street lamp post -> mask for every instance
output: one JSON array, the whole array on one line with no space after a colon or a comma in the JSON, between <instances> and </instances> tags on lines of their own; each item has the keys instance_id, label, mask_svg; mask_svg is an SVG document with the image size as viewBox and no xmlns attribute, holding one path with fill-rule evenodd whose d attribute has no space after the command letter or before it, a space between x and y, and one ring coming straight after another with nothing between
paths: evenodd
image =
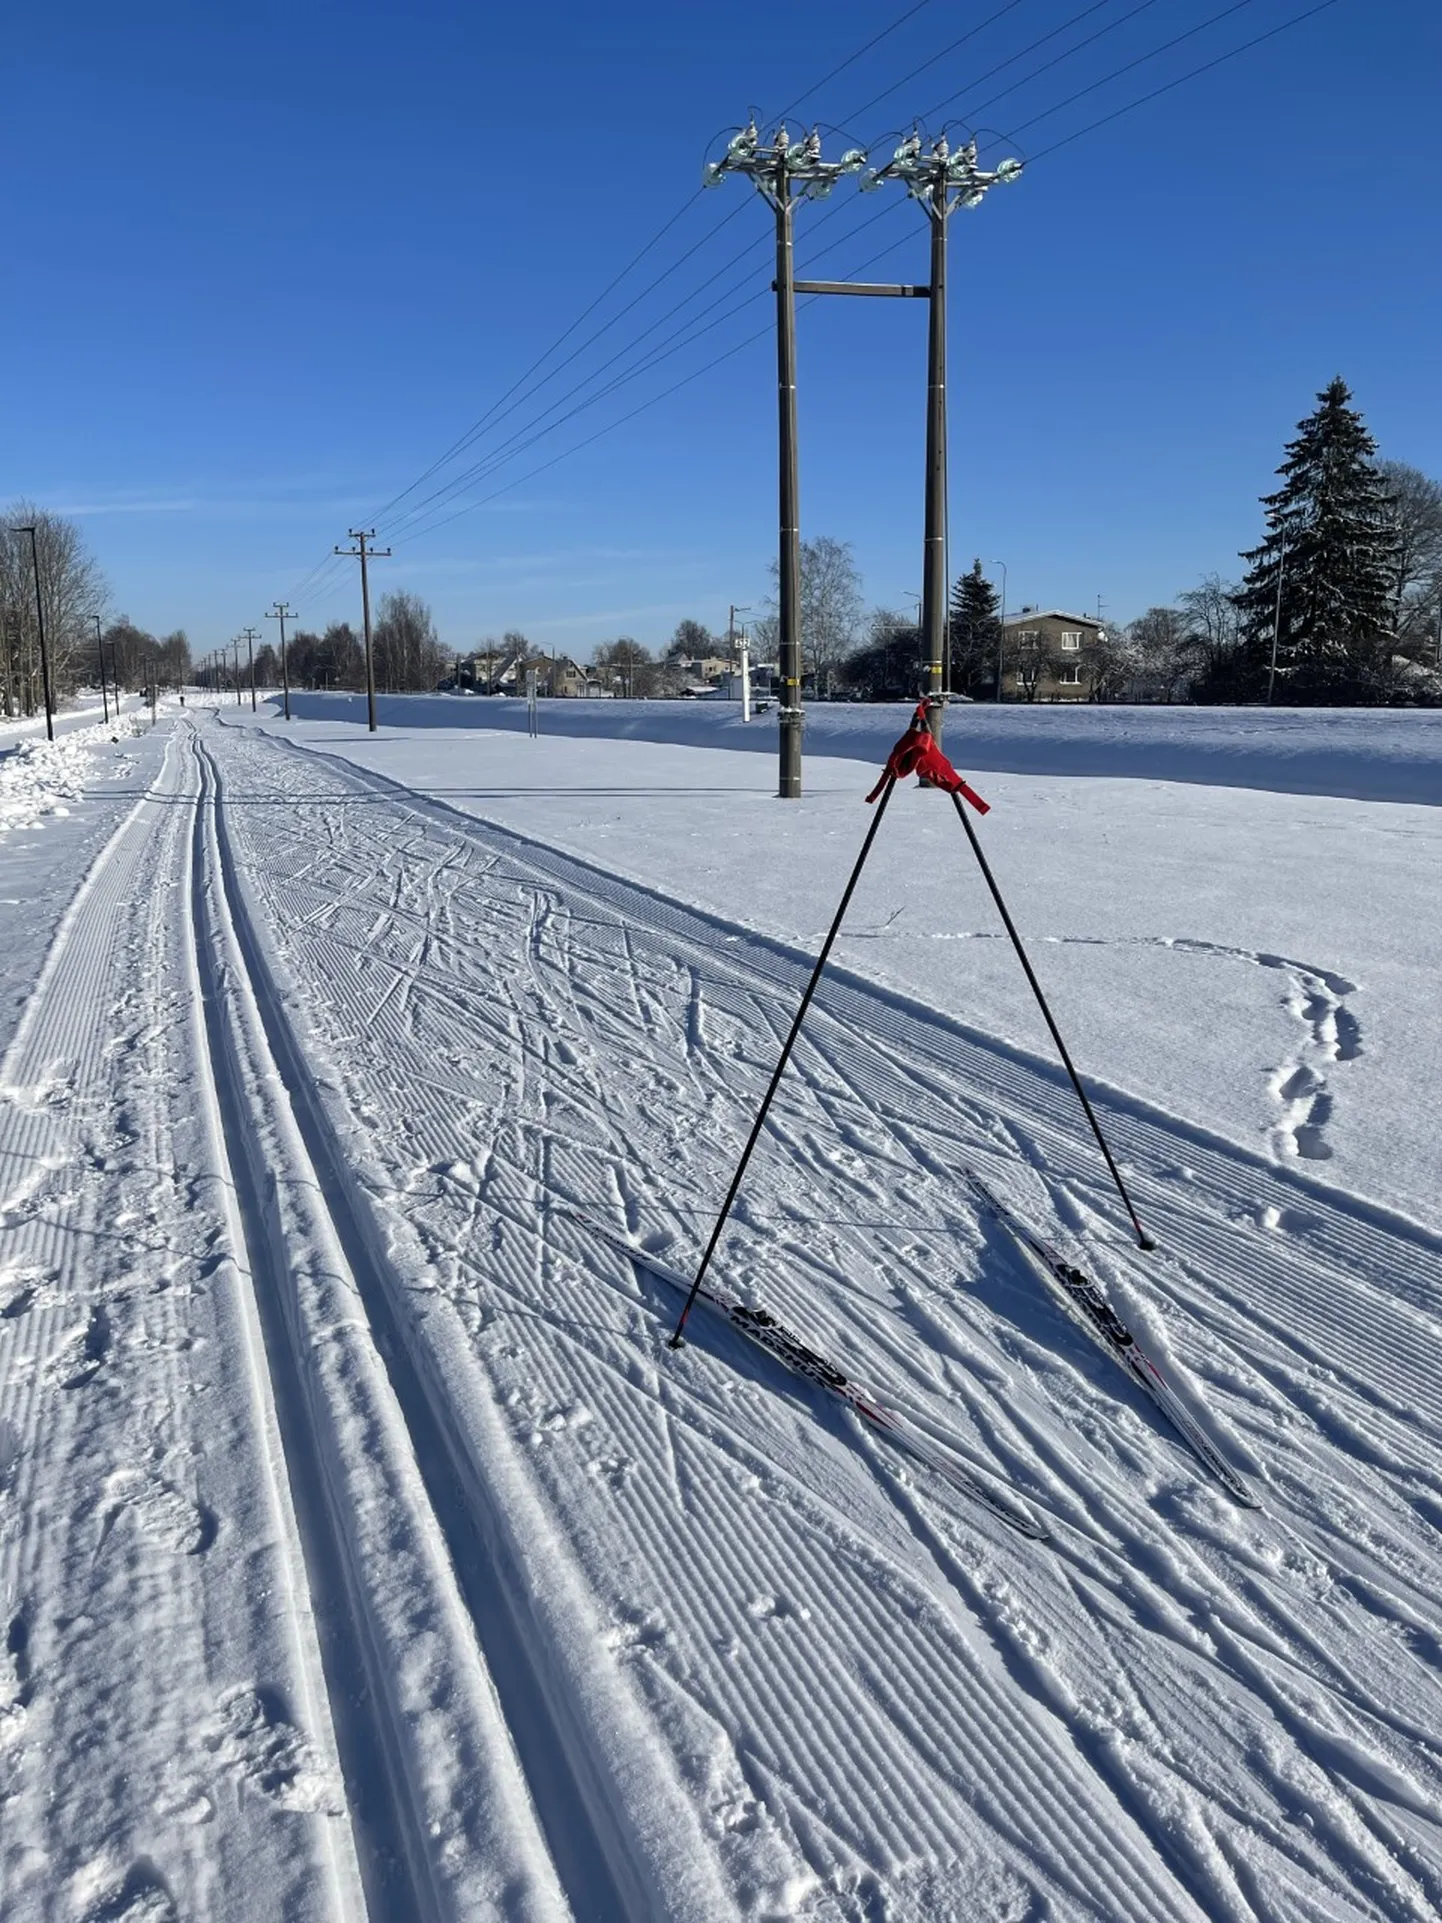
<instances>
[{"instance_id":1,"label":"street lamp post","mask_svg":"<svg viewBox=\"0 0 1442 1923\"><path fill-rule=\"evenodd\" d=\"M97 613L92 613L89 618L95 623L98 667L102 694L103 716L104 722L108 725L110 718L109 714L105 668L103 653L103 638L101 616Z\"/></svg>"},{"instance_id":2,"label":"street lamp post","mask_svg":"<svg viewBox=\"0 0 1442 1923\"><path fill-rule=\"evenodd\" d=\"M923 622L928 655L927 723L938 742L942 734L948 537L946 349L947 313L947 234L950 215L959 207L978 207L992 185L1013 183L1023 171L1019 159L1002 160L993 171L980 168L975 140L967 141L953 153L944 134L933 142L930 153L923 153L921 134L915 130L897 148L891 161L862 178L862 190L874 190L887 180L899 180L928 216L931 234L923 597Z\"/></svg>"},{"instance_id":3,"label":"street lamp post","mask_svg":"<svg viewBox=\"0 0 1442 1923\"><path fill-rule=\"evenodd\" d=\"M747 174L776 217L776 256L779 457L778 472L779 537L778 548L780 705L779 710L779 797L799 800L801 793L802 705L801 603L793 217L797 198L819 198L829 193L839 179L864 167L866 156L854 149L832 164L821 160L819 132L793 144L784 124L777 129L769 146L762 146L754 120L732 138L722 159L705 167L702 185L715 186L729 173Z\"/></svg>"},{"instance_id":4,"label":"street lamp post","mask_svg":"<svg viewBox=\"0 0 1442 1923\"><path fill-rule=\"evenodd\" d=\"M41 660L43 693L45 707L47 739L54 740L53 714L54 709L48 649L45 632L42 590L38 557L37 528L35 524L12 527L11 532L29 534L32 552L38 636Z\"/></svg>"},{"instance_id":5,"label":"street lamp post","mask_svg":"<svg viewBox=\"0 0 1442 1923\"><path fill-rule=\"evenodd\" d=\"M1004 654L1008 575L1007 564L998 558L993 558L988 564L1001 567L1003 577L998 642L996 699L999 705L1003 698Z\"/></svg>"},{"instance_id":6,"label":"street lamp post","mask_svg":"<svg viewBox=\"0 0 1442 1923\"><path fill-rule=\"evenodd\" d=\"M1277 662L1284 581L1287 557L1287 546L1286 533L1284 528L1281 535L1279 555L1266 702L1272 705L1277 669Z\"/></svg>"}]
</instances>

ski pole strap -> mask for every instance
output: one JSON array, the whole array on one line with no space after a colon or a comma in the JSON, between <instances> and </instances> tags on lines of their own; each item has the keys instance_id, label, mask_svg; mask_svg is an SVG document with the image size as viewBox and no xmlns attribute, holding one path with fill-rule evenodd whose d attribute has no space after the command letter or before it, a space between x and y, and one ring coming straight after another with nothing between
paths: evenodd
<instances>
[{"instance_id":1,"label":"ski pole strap","mask_svg":"<svg viewBox=\"0 0 1442 1923\"><path fill-rule=\"evenodd\" d=\"M989 812L989 805L959 774L939 747L926 722L927 703L923 700L917 707L910 726L890 752L880 781L866 798L868 803L874 803L881 795L888 781L902 780L913 773L936 787L963 798L979 813Z\"/></svg>"}]
</instances>

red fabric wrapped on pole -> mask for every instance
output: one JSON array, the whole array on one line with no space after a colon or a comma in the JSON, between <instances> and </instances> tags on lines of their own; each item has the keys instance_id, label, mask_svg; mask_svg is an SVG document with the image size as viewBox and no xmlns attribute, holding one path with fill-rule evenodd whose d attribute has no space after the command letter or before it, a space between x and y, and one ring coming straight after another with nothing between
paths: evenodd
<instances>
[{"instance_id":1,"label":"red fabric wrapped on pole","mask_svg":"<svg viewBox=\"0 0 1442 1923\"><path fill-rule=\"evenodd\" d=\"M908 730L896 743L889 756L881 779L867 798L868 803L874 803L882 793L889 779L900 780L914 773L935 787L961 796L981 814L989 812L989 804L976 793L958 773L937 744L926 723L927 703L923 700L918 705Z\"/></svg>"}]
</instances>

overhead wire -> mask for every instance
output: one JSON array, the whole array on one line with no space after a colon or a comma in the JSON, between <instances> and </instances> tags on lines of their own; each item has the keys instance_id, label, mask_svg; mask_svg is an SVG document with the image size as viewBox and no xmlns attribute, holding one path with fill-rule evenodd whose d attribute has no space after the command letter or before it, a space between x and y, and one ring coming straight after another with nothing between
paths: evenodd
<instances>
[{"instance_id":1,"label":"overhead wire","mask_svg":"<svg viewBox=\"0 0 1442 1923\"><path fill-rule=\"evenodd\" d=\"M561 401L576 394L621 358L648 335L656 331L693 301L699 298L727 272L749 256L757 255L765 248L769 248L770 242L759 235L756 240L750 243L715 270L689 294L685 296L661 317L626 346L611 356L597 368L593 370L563 396L544 410L541 418L555 407L560 405ZM440 486L408 512L407 518L421 515L426 508L449 498L453 498L473 482L478 471L491 471L494 465L493 457L498 450L493 450L478 462L461 473L451 476ZM1025 57L1026 53L1030 52L1056 38L1059 33L1063 33L1071 26L1099 10L1103 6L1113 4L1115 0L1092 0L1091 4L1081 9L1048 33L1033 43L1019 54L988 70L986 74L978 77L977 84L1015 63L1016 59ZM1154 4L1157 0L1140 0L1140 4L1132 8L1130 12L1080 43L1025 75L1006 91L1015 91L1018 87L1027 84L1041 73L1047 71L1107 32ZM564 367L576 359L586 346L593 343L605 329L598 330L570 356L549 374L543 382L538 383L525 395L518 398L511 407L506 409L489 423L493 426L497 425L500 419L512 413L527 400L531 398ZM985 27L991 24L1003 14L1011 10L1011 5L1007 5L989 16L975 28L935 56L921 68L915 69L909 78L920 72L925 71L967 39L972 38ZM828 209L820 216L815 225L823 225L841 210L839 205ZM629 303L626 309L621 310L622 314L639 303L651 289L645 289ZM468 441L473 444L478 435L473 433L463 438L461 445ZM405 521L394 525L391 533L398 534ZM509 446L518 437L514 433L502 446ZM683 259L689 258L704 242L692 248ZM597 398L612 390L613 384L608 384ZM740 212L745 203L738 203L732 214ZM651 288L659 284L659 280L668 277L664 274L651 284ZM528 430L525 426L517 432L523 438ZM658 357L662 359L671 357L668 352ZM699 331L704 332L711 331L709 326ZM1011 0L1011 4L1018 4L1020 0ZM532 444L530 440L525 440L524 445ZM871 223L863 221L862 227ZM987 101L983 106L993 104ZM620 319L619 314L612 319ZM607 322L606 327L613 323ZM1004 97L999 95L993 98Z\"/></svg>"},{"instance_id":2,"label":"overhead wire","mask_svg":"<svg viewBox=\"0 0 1442 1923\"><path fill-rule=\"evenodd\" d=\"M1159 97L1270 40L1337 4L1339 0L1319 0L1317 4L1154 89L1108 114L1065 136L1034 156L1032 164Z\"/></svg>"},{"instance_id":3,"label":"overhead wire","mask_svg":"<svg viewBox=\"0 0 1442 1923\"><path fill-rule=\"evenodd\" d=\"M743 203L739 203L705 236L690 248L606 321L589 335L565 358L540 379L527 386L531 379L565 340L571 336L588 316L595 312L609 294L619 285L641 260L677 222L698 197L700 189L682 206L607 285L558 338L485 412L440 456L426 469L370 518L373 524L380 525L391 510L409 497L424 481L437 475L456 455L475 443L483 435L532 399L557 376L600 338L607 331L643 300L714 238L719 231L742 211ZM451 498L473 483L475 478L474 465L486 471L493 471L493 458L488 455L461 474L450 477L406 514L399 523L387 524L396 530L403 528L407 520L423 515L426 508ZM881 95L874 96L872 104L905 83L917 73L925 71L959 47L975 37L1020 4L1022 0L1006 0L1006 4L994 11L920 67L914 70ZM711 274L668 312L668 318L680 311L692 301L698 299L726 273L748 255L759 254L768 244L763 237L759 237ZM875 36L853 55L833 69L830 74L798 98L794 105L807 98L845 69L907 20L922 10L929 0L921 0L921 4L915 5ZM1113 0L1093 0L1092 4L1082 9L1028 47L999 66L988 70L988 75L997 72L1054 38L1077 21L1098 10L1102 6L1111 4ZM612 355L600 368L593 369L583 382L567 392L573 394L595 379L619 358L629 351L662 323L654 323L616 355ZM328 554L306 578L307 586L316 584L335 571L335 556ZM820 225L840 211L837 206L823 213L816 224ZM614 390L615 383L608 383L596 398L600 398ZM517 430L522 437L522 445L530 446L533 439L525 439L526 429ZM503 446L510 446L518 437L514 433ZM1020 86L1033 76L1027 75L1015 85ZM558 403L554 403L543 411L542 418ZM671 358L669 351L660 355L657 359ZM698 331L702 333L710 331L708 326ZM656 364L653 360L646 363L646 367ZM864 106L854 112L859 113L866 110ZM1152 4L1154 0L1144 0L1144 4ZM298 595L302 590L298 588L294 592ZM871 223L863 221L862 227ZM644 367L635 371L647 371ZM563 421L570 415L562 415ZM689 339L682 344L691 344ZM692 334L691 340L699 336Z\"/></svg>"},{"instance_id":4,"label":"overhead wire","mask_svg":"<svg viewBox=\"0 0 1442 1923\"><path fill-rule=\"evenodd\" d=\"M719 278L746 255L759 251L766 242L759 238L725 263L695 289L669 310L662 322L654 323L586 377L533 420L520 426L499 449L493 449L463 477L454 477L431 497L427 497L437 509L456 497L456 493L473 486L511 461L520 457L528 448L558 429L585 409L598 403L622 387L695 343L705 335L734 317L738 313L762 297L764 289L743 298L717 315L709 317L703 324L691 328L679 339L645 357L640 363L633 367L622 371L597 392L582 400L546 426L537 425L563 400L578 395L595 379L609 367L632 351L661 325L702 294ZM700 367L691 371L656 395L651 396L615 420L603 426L581 441L561 451L525 474L517 477L478 500L465 502L451 513L441 516L434 513L430 516L421 515L421 509L427 504L419 503L414 511L422 524L404 530L399 538L404 542L419 538L484 505L491 500L545 471L619 428L729 359L770 332L769 327L764 327L755 333L748 335ZM1186 74L1180 75L1082 128L1076 130L1034 156L1031 164L1065 146L1156 98L1219 66L1256 46L1274 38L1336 4L1336 0L1318 0L1318 4L1308 8L1262 33L1189 70ZM1253 0L1235 0L1233 4L1158 46L1153 48L1118 67L1108 74L1069 95L1025 121L1015 131L1038 124L1090 94L1094 93L1107 84L1190 39L1250 4ZM1144 10L1154 0L1142 0L1142 4L1135 7L1129 12L1045 63L1039 68L1025 75L991 100L971 109L974 113L981 111L1008 93L1012 93L1073 55ZM548 351L550 353L576 330L583 320L598 307L611 291L620 283L636 264L664 235L676 222L690 205L690 200L653 238L606 287ZM1007 66L1015 64L1016 59L1025 57L1025 53L1034 51L1087 16L1100 10L1110 0L1094 0L1094 4L1084 8L1044 36L1035 41L1020 54L990 70L987 76L979 76L978 81L1003 70ZM469 444L474 432L472 428L436 462L388 504L388 508L404 499L427 478L434 474L461 448ZM660 279L664 279L672 271L694 255L727 222L723 221L701 242L687 251ZM305 579L303 586L326 573L334 563L335 557L328 556ZM489 420L503 401L510 397L529 376L525 375L502 396L482 420ZM882 208L879 213L860 223L860 227L822 252L829 252L854 237L854 232L870 224L887 210ZM871 260L880 259L905 243L907 236L901 236L876 255ZM956 43L944 50L915 72L926 71L953 50ZM1007 6L989 17L981 26L989 24L1012 7ZM622 313L612 317L613 321L638 304L643 295L633 299ZM893 25L893 29L913 14L922 10L920 6L916 6ZM805 94L798 97L798 101L807 98L827 82L823 80ZM817 226L841 209L834 207L821 216ZM828 80L853 62L849 59L827 76ZM563 365L568 365L590 343L584 343ZM852 58L858 58L876 40L886 37L887 30ZM543 382L532 393L522 397L515 405L521 405L525 399L530 399ZM929 111L935 113L951 102L945 101ZM970 38L981 30L980 26L962 39ZM542 356L532 369L543 364L547 356ZM874 97L878 100L887 97L884 93ZM302 589L298 588L293 592L298 596ZM861 272L862 268L854 268L852 272ZM516 411L512 408L505 411L509 413ZM1012 4L1017 4L1020 0L1012 0ZM737 212L743 203L738 203ZM866 109L853 110L858 113ZM559 367L552 372L560 372ZM888 93L896 89L887 89Z\"/></svg>"},{"instance_id":5,"label":"overhead wire","mask_svg":"<svg viewBox=\"0 0 1442 1923\"><path fill-rule=\"evenodd\" d=\"M729 347L702 366L690 371L669 387L641 402L627 413L523 475L514 478L478 501L467 503L427 528L415 530L412 538L431 532L534 478L665 400L751 345L770 336L772 329L768 323ZM860 274L904 245L909 236L900 237L848 270L848 275ZM801 307L809 307L818 296L802 296Z\"/></svg>"}]
</instances>

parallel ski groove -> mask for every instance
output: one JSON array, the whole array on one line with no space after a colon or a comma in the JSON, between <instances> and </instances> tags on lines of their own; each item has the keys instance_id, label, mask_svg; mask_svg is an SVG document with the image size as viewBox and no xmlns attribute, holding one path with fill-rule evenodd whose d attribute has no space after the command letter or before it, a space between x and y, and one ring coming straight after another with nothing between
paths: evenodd
<instances>
[{"instance_id":1,"label":"parallel ski groove","mask_svg":"<svg viewBox=\"0 0 1442 1923\"><path fill-rule=\"evenodd\" d=\"M492 858L483 887L451 896L447 911L477 942L449 950L458 973L451 977L438 947L415 970L409 1005L417 1028L386 1027L401 1077L423 1093L403 1108L380 1100L379 1113L393 1134L390 1166L403 1170L414 1150L416 1187L394 1205L421 1219L434 1242L444 1288L486 1305L503 1277L485 1227L491 1210L467 1200L466 1174L432 1192L422 1184L421 1161L475 1166L475 1194L524 1222L558 1179L563 1193L594 1194L608 1167L638 1172L645 1183L645 1216L683 1241L696 1224L687 1202L704 1211L725 1146L718 1139L745 1109L749 1090L765 1077L774 1011L792 999L803 968L798 959L745 935L731 947L716 920L671 907L641 889L610 881L593 868L391 790L405 834L396 836L390 811L365 803L365 840L346 844L344 792L387 793L387 785L330 760L319 781L333 798L311 818L328 820L337 835L338 880L369 867L393 875L390 849L405 846L411 863L464 841ZM1286 1407L1261 1379L1261 1364L1284 1355L1288 1313L1323 1276L1356 1306L1357 1374L1385 1359L1392 1328L1406 1325L1353 1269L1366 1246L1387 1254L1405 1291L1421 1304L1436 1299L1429 1239L1326 1201L1317 1187L1181 1131L1183 1155L1165 1122L1110 1100L1148 1206L1169 1247L1183 1254L1156 1265L1157 1300L1196 1378L1216 1391L1222 1416L1254 1451L1284 1423L1268 1477L1279 1498L1290 1477L1326 1459L1304 1413ZM862 1123L878 1095L890 1114L905 1106L927 1134L939 1129L943 1152L920 1188L919 1213L937 1223L956 1220L943 1197L959 1141L996 1182L1014 1154L1013 1137L1034 1143L1045 1159L1048 1186L1065 1207L1070 1197L1111 1219L1087 1155L1078 1151L1057 1090L1032 1066L946 1025L922 1023L915 1011L844 981L821 1015L847 1068L839 1086L804 1063L793 1113L815 1116L817 1100L845 1120L847 1086L855 1091L851 1115ZM1108 1474L1106 1502L1091 1511L1095 1523L1114 1507L1126 1541L1143 1554L1142 1574L1116 1575L1119 1619L1153 1619L1154 1627L1135 1644L1135 1658L1157 1704L1170 1704L1166 1742L1177 1743L1176 1720L1216 1659L1201 1656L1182 1690L1174 1691L1165 1655L1168 1638L1193 1639L1233 1594L1250 1558L1271 1555L1271 1530L1234 1527L1222 1506L1199 1502L1175 1506L1196 1479L1178 1485L1170 1465L1176 1450L1147 1441L1152 1427L1132 1414L1129 1432L1163 1481L1155 1490L1182 1526L1173 1543L1157 1528L1144 1491L1134 1503L1125 1478ZM1308 1742L1308 1724L1287 1712L1281 1696L1236 1732L1239 1745L1281 1746L1274 1793L1256 1785L1281 1826L1269 1831L1261 1812L1254 1815L1258 1833L1286 1839L1295 1874L1268 1887L1295 1891L1298 1915L1353 1888L1357 1915L1421 1915L1414 1897L1395 1888L1389 1910L1377 1894L1388 1886L1381 1842L1370 1840L1354 1853L1356 1808L1342 1787L1309 1802L1310 1833L1303 1837L1286 1828L1287 1782ZM870 1291L852 1290L838 1278L856 1253L875 1248L875 1230L905 1234L904 1223L877 1223L860 1187L842 1205L844 1168L826 1157L814 1163L814 1181L825 1186L836 1245L826 1265L809 1256L774 1300L779 1313L802 1320L823 1349L855 1313L866 1344L864 1367L873 1371L882 1338L894 1347L896 1298L885 1287L886 1264L857 1264L871 1275ZM926 1250L945 1247L949 1238L921 1232L896 1265L908 1289L938 1305L944 1296L948 1320L961 1334L962 1351L975 1342L986 1364L985 1384L973 1394L979 1427L1009 1380L1021 1421L1004 1459L1026 1460L1033 1481L1038 1473L1024 1427L1041 1408L1031 1362L1021 1365L994 1345L995 1320L986 1297L936 1287ZM546 1397L563 1396L566 1377L584 1381L588 1355L605 1352L609 1371L627 1351L649 1357L654 1345L633 1322L621 1347L600 1297L571 1293L553 1301L562 1277L549 1267L530 1314L546 1327L547 1340L516 1348L546 1373L533 1407L544 1415ZM1172 1917L1190 1908L1175 1879L1210 1913L1223 1886L1210 1883L1211 1872L1152 1857L1142 1890L1095 1868L1078 1903L1102 1914ZM316 905L316 895L288 883L290 843L273 812L254 825L267 831L256 883L279 923L278 943L308 971L311 964L295 934L295 910L306 916ZM564 899L570 913L554 913L537 957L544 995L537 1001L531 980L497 980L489 994L478 995L466 979L487 956L505 953L513 928L533 921L538 884ZM1180 1794L1200 1834L1216 1838L1210 1861L1220 1866L1226 1827L1239 1805L1229 1803L1213 1773L1220 1757L1198 1758L1162 1770L1154 1792L1164 1799ZM1256 1371L1232 1334L1232 1311L1213 1313L1207 1290L1212 1274L1235 1284L1239 1296L1256 1281L1259 1298L1275 1315ZM778 1208L771 1170L760 1170L755 1213L738 1221L727 1272L759 1279L761 1250L774 1242ZM699 1098L686 1040L691 976L669 988L654 959L660 951L673 973L675 957L688 958L705 987L709 1048L705 1097ZM1239 1181L1250 1194L1249 1212L1271 1202L1317 1214L1319 1230L1304 1240L1211 1217L1238 1192ZM1305 1603L1318 1650L1331 1640L1337 1654L1363 1647L1345 1609L1317 1599ZM1084 1378L1059 1356L1067 1391L1095 1414L1129 1409L1129 1401L1104 1388L1108 1372L1100 1367ZM447 1110L409 1079L411 1065L423 1076L429 1062L473 1062L455 1077L458 1090L473 1088ZM1021 1608L1041 1636L1077 1606L1012 1573L1023 1584ZM1284 1562L1256 1562L1260 1596L1296 1615L1304 1600ZM357 935L388 957L414 953L414 929L358 919ZM1421 1689L1420 1701L1434 1699L1433 1679L1398 1643L1387 1683ZM1404 1541L1391 1527L1384 1500L1374 1548L1380 1580L1391 1558L1401 1581ZM527 1286L526 1247L508 1230L504 1251L506 1287L515 1286L519 1309ZM360 1057L342 1071L341 1097L370 1104L378 1095ZM1286 1653L1302 1688L1325 1689L1315 1654L1294 1643ZM646 1073L639 1090L617 1088L615 1065L645 1049ZM249 774L268 780L276 758L268 749L236 745ZM316 786L302 754L288 757L281 793ZM873 1721L867 1740L877 1746L876 1763L913 1754L912 1741L881 1739ZM972 1087L1004 1122L992 1133L980 1124L978 1102L954 1099L951 1086ZM1088 1453L1082 1436L1079 1451L1062 1474L1070 1492L1084 1490ZM552 1499L564 1501L566 1468L579 1460L557 1444ZM654 1177L664 1169L678 1201L672 1211L655 1211ZM1175 1167L1183 1158L1199 1178L1183 1192L1171 1178L1146 1173ZM1187 1597L1185 1608L1157 1619L1153 1615L1174 1583ZM960 1219L952 1244L974 1262L976 1232ZM1029 1354L1041 1359L1045 1338L1061 1328L1059 1317L1050 1331L1043 1320L1028 1337ZM996 1623L1006 1622L983 1585L971 1606ZM634 964L645 975L641 1003L630 1001L626 981ZM650 1662L674 1677L677 1661L661 1655L636 1658L639 1676ZM1284 1653L1261 1640L1256 1661L1274 1668ZM754 1396L742 1395L737 1410L751 1420L763 1412ZM746 1723L756 1708L738 1693L732 1713ZM1218 1684L1219 1732L1234 1699ZM880 1045L873 1076L862 1058L875 1037ZM1339 1374L1335 1393L1351 1408L1352 1386ZM620 1422L619 1403L602 1400L603 1420ZM622 918L631 921L629 942L607 932ZM554 1027L542 1037L535 1019L544 1004ZM1097 1644L1098 1677L1112 1666ZM804 1434L795 1429L785 1446L804 1448ZM1391 1497L1381 1476L1369 1478L1381 1497ZM336 951L347 970L361 957ZM416 822L425 820L430 830L418 845ZM724 1581L725 1561L705 1567ZM1067 1333L1066 1356L1080 1353ZM809 1451L808 1476L821 1459ZM688 1528L686 1546L701 1546ZM334 1026L321 1025L334 1046ZM831 1873L823 1852L820 1874Z\"/></svg>"}]
</instances>

